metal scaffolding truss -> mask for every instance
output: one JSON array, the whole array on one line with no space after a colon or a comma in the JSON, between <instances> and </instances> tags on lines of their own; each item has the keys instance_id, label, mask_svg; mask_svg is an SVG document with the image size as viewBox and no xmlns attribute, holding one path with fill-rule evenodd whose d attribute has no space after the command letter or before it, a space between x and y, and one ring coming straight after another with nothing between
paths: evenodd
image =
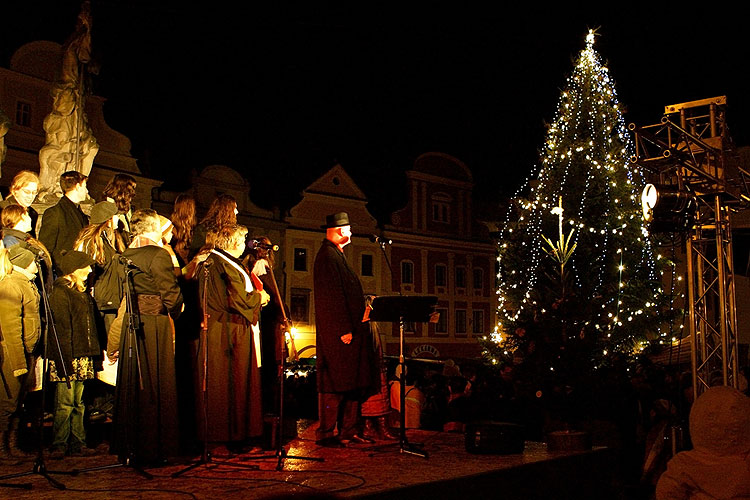
<instances>
[{"instance_id":1,"label":"metal scaffolding truss","mask_svg":"<svg viewBox=\"0 0 750 500\"><path fill-rule=\"evenodd\" d=\"M686 246L688 270L687 283L687 296L689 307L691 345L691 359L694 396L697 396L720 379L723 385L738 386L738 341L730 216L731 212L723 203L720 194L711 198L699 198L698 216L702 219L694 227Z\"/></svg>"},{"instance_id":2,"label":"metal scaffolding truss","mask_svg":"<svg viewBox=\"0 0 750 500\"><path fill-rule=\"evenodd\" d=\"M635 136L636 153L630 161L643 168L651 183L671 187L688 194L695 200L688 237L686 241L687 273L686 295L689 308L693 389L695 398L716 382L738 387L738 342L732 245L731 212L748 206L748 182L750 175L740 167L725 121L726 96L666 106L664 116L658 124L642 127L629 125Z\"/></svg>"}]
</instances>

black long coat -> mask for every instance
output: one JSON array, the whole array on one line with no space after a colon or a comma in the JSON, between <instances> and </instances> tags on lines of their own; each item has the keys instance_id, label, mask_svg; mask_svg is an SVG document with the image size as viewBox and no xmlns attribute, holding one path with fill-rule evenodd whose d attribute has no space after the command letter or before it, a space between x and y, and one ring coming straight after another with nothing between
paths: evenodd
<instances>
[{"instance_id":1,"label":"black long coat","mask_svg":"<svg viewBox=\"0 0 750 500\"><path fill-rule=\"evenodd\" d=\"M46 247L50 253L58 276L62 276L57 264L61 257L61 250L72 250L76 239L79 233L89 222L89 218L83 213L79 207L66 196L62 196L58 203L44 211L39 232L39 239Z\"/></svg>"},{"instance_id":2,"label":"black long coat","mask_svg":"<svg viewBox=\"0 0 750 500\"><path fill-rule=\"evenodd\" d=\"M323 243L316 257L314 265L314 289L317 359L316 363L318 391L325 393L337 393L370 389L374 381L372 351L369 324L362 321L365 309L365 300L360 281L337 246L327 239ZM353 333L351 344L344 344L340 338L348 333Z\"/></svg>"},{"instance_id":3,"label":"black long coat","mask_svg":"<svg viewBox=\"0 0 750 500\"><path fill-rule=\"evenodd\" d=\"M136 295L160 295L168 314L148 314L140 311L140 331L136 332L133 349L129 349L129 332L125 329L120 340L120 351L113 423L113 436L110 448L110 453L117 453L120 458L128 458L128 452L132 450L134 459L141 464L177 455L179 446L176 378L174 354L174 329L169 315L176 317L180 314L183 300L174 272L170 255L166 250L155 245L147 245L139 248L129 248L123 254L137 266L132 275L132 292ZM140 362L140 371L136 363L136 351ZM143 383L143 389L139 387L139 377ZM112 343L114 335L110 332Z\"/></svg>"},{"instance_id":4,"label":"black long coat","mask_svg":"<svg viewBox=\"0 0 750 500\"><path fill-rule=\"evenodd\" d=\"M73 358L102 356L93 301L89 294L70 288L64 278L58 278L55 282L49 297L50 305L55 322L55 331L59 341L60 351L55 346L48 350L50 359L54 360L57 368L61 364L60 353L68 374L73 372ZM58 368L57 373L62 378L62 369Z\"/></svg>"}]
</instances>

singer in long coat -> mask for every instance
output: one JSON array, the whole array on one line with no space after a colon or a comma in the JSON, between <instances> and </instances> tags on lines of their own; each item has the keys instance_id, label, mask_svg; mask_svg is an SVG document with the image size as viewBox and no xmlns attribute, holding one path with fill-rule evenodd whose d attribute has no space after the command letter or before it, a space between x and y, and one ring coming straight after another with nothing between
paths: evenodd
<instances>
[{"instance_id":1,"label":"singer in long coat","mask_svg":"<svg viewBox=\"0 0 750 500\"><path fill-rule=\"evenodd\" d=\"M172 319L181 313L183 299L173 269L172 261L168 252L154 243L125 250L123 257L131 260L134 266L130 266L133 302L138 304L141 329L135 332L137 351L143 388L139 387L139 376L134 349L129 349L130 334L125 320L120 340L118 374L115 395L115 412L113 420L113 434L110 451L117 454L120 459L133 458L136 463L147 464L177 456L179 451L176 377L174 355L174 331ZM151 301L151 308L147 308L142 300Z\"/></svg>"},{"instance_id":2,"label":"singer in long coat","mask_svg":"<svg viewBox=\"0 0 750 500\"><path fill-rule=\"evenodd\" d=\"M247 439L260 436L263 431L263 420L260 373L260 335L257 323L261 306L261 294L253 286L251 277L240 261L221 249L215 248L197 271L201 304L205 303L208 316L207 327L207 341L201 342L196 359L196 416L199 437L202 441L207 425L208 441L239 444ZM207 370L206 403L207 420L204 419L203 380ZM204 371L204 360L207 367Z\"/></svg>"},{"instance_id":3,"label":"singer in long coat","mask_svg":"<svg viewBox=\"0 0 750 500\"><path fill-rule=\"evenodd\" d=\"M351 397L358 393L362 395L373 386L374 380L371 338L368 323L362 321L365 310L365 299L359 278L346 260L344 255L333 242L325 238L315 260L314 267L315 318L316 326L316 371L318 392L323 394L328 393L347 393ZM348 344L342 343L341 337L352 332L352 341ZM319 433L318 439L330 438L327 430Z\"/></svg>"}]
</instances>

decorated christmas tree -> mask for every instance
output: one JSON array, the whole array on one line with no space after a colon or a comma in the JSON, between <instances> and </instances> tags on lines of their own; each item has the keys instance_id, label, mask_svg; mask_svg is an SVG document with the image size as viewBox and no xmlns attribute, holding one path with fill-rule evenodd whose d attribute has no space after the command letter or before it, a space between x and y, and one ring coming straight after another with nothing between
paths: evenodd
<instances>
[{"instance_id":1,"label":"decorated christmas tree","mask_svg":"<svg viewBox=\"0 0 750 500\"><path fill-rule=\"evenodd\" d=\"M640 197L645 182L641 171L629 161L633 148L612 78L594 48L595 33L591 31L561 94L555 119L550 125L540 155L540 165L512 200L500 232L498 259L498 324L495 334L482 341L487 362L494 366L513 365L517 377L540 400L589 394L603 368L633 359L651 342L668 337L667 315L672 314L670 291L662 285L673 266L653 250L642 220Z\"/></svg>"}]
</instances>

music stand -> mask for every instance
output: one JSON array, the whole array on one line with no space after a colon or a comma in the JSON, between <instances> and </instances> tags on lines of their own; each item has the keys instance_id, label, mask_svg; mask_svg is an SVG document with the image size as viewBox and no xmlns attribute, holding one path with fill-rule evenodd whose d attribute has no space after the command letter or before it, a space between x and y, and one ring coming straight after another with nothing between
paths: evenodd
<instances>
[{"instance_id":1,"label":"music stand","mask_svg":"<svg viewBox=\"0 0 750 500\"><path fill-rule=\"evenodd\" d=\"M399 359L400 373L399 377L400 399L400 417L399 448L401 453L407 453L428 458L427 453L408 443L406 436L406 426L405 417L406 413L405 400L405 385L406 377L404 327L404 321L428 322L437 302L437 296L408 296L399 295L395 296L379 296L374 298L371 305L372 309L369 315L371 321L380 321L397 322L399 326Z\"/></svg>"}]
</instances>

